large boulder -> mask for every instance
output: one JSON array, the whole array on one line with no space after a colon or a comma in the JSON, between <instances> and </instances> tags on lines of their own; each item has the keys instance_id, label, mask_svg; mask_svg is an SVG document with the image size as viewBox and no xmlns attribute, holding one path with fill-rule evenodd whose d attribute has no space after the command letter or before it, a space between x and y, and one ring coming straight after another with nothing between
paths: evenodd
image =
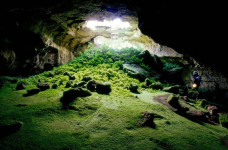
<instances>
[{"instance_id":1,"label":"large boulder","mask_svg":"<svg viewBox=\"0 0 228 150\"><path fill-rule=\"evenodd\" d=\"M136 78L142 81L146 79L145 78L149 77L149 75L147 71L140 66L136 64L123 64L123 70L128 73L128 75L134 78Z\"/></svg>"},{"instance_id":2,"label":"large boulder","mask_svg":"<svg viewBox=\"0 0 228 150\"><path fill-rule=\"evenodd\" d=\"M111 83L109 82L105 82L103 83L97 83L96 86L96 92L100 94L109 94L110 93L112 89L111 88Z\"/></svg>"},{"instance_id":3,"label":"large boulder","mask_svg":"<svg viewBox=\"0 0 228 150\"><path fill-rule=\"evenodd\" d=\"M163 89L163 88L160 82L156 82L152 83L149 87L153 89L159 90Z\"/></svg>"},{"instance_id":4,"label":"large boulder","mask_svg":"<svg viewBox=\"0 0 228 150\"><path fill-rule=\"evenodd\" d=\"M37 94L41 91L39 88L37 88L33 89L27 90L27 93L22 96L31 96Z\"/></svg>"},{"instance_id":5,"label":"large boulder","mask_svg":"<svg viewBox=\"0 0 228 150\"><path fill-rule=\"evenodd\" d=\"M151 53L147 50L143 51L137 56L142 59L145 64L156 70L157 70L157 71L162 69L163 65L160 59L157 55L151 55Z\"/></svg>"},{"instance_id":6,"label":"large boulder","mask_svg":"<svg viewBox=\"0 0 228 150\"><path fill-rule=\"evenodd\" d=\"M87 86L86 84L87 89L91 91L92 92L96 90L96 86L97 84L95 80L90 80L89 82L88 80Z\"/></svg>"},{"instance_id":7,"label":"large boulder","mask_svg":"<svg viewBox=\"0 0 228 150\"><path fill-rule=\"evenodd\" d=\"M37 86L41 91L42 91L46 90L50 88L50 83L46 82L40 82L42 83L38 83Z\"/></svg>"},{"instance_id":8,"label":"large boulder","mask_svg":"<svg viewBox=\"0 0 228 150\"><path fill-rule=\"evenodd\" d=\"M22 82L21 82L17 84L16 89L17 90L21 90L26 88L26 84Z\"/></svg>"},{"instance_id":9,"label":"large boulder","mask_svg":"<svg viewBox=\"0 0 228 150\"><path fill-rule=\"evenodd\" d=\"M129 90L133 93L139 93L138 90L138 85L133 83L131 83L129 87Z\"/></svg>"},{"instance_id":10,"label":"large boulder","mask_svg":"<svg viewBox=\"0 0 228 150\"><path fill-rule=\"evenodd\" d=\"M13 133L19 130L23 124L23 122L17 121L2 121L4 122L0 122L0 137L3 137Z\"/></svg>"},{"instance_id":11,"label":"large boulder","mask_svg":"<svg viewBox=\"0 0 228 150\"><path fill-rule=\"evenodd\" d=\"M180 109L181 107L179 103L179 95L173 94L172 94L167 98L167 102L172 106L175 108Z\"/></svg>"},{"instance_id":12,"label":"large boulder","mask_svg":"<svg viewBox=\"0 0 228 150\"><path fill-rule=\"evenodd\" d=\"M163 88L163 91L169 92L177 94L179 93L180 86L179 85L176 85L172 86Z\"/></svg>"},{"instance_id":13,"label":"large boulder","mask_svg":"<svg viewBox=\"0 0 228 150\"><path fill-rule=\"evenodd\" d=\"M74 88L76 89L71 89L63 92L63 95L60 100L64 106L65 105L66 105L70 103L78 97L86 97L91 95L91 94L88 90L81 88Z\"/></svg>"}]
</instances>

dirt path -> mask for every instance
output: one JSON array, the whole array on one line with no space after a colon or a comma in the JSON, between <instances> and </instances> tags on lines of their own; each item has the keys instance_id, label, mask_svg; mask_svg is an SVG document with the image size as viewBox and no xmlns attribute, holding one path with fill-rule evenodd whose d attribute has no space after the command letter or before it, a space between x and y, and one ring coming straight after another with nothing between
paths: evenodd
<instances>
[{"instance_id":1,"label":"dirt path","mask_svg":"<svg viewBox=\"0 0 228 150\"><path fill-rule=\"evenodd\" d=\"M171 106L167 101L167 98L172 94L165 94L167 95L156 96L152 99L166 106L171 109L171 110L176 112L177 110L177 109Z\"/></svg>"}]
</instances>

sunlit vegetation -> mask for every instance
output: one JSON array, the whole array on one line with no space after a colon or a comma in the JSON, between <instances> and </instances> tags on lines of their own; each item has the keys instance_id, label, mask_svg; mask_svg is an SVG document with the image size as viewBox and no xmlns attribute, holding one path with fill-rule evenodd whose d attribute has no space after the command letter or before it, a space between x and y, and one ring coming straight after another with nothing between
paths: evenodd
<instances>
[{"instance_id":1,"label":"sunlit vegetation","mask_svg":"<svg viewBox=\"0 0 228 150\"><path fill-rule=\"evenodd\" d=\"M24 122L20 130L7 136L0 137L0 149L50 149L48 150L65 149L102 149L146 149L144 150L154 149L227 149L220 140L228 134L228 130L220 126L216 126L206 123L199 124L175 113L167 107L155 101L155 97L170 94L161 89L169 86L173 83L164 83L152 77L147 78L146 82L155 83L149 88L145 88L145 82L130 76L122 69L124 63L133 64L137 64L147 71L149 75L156 73L153 68L144 63L141 58L137 57L142 51L130 48L119 50L110 49L106 47L99 48L92 46L78 57L68 63L36 75L25 78L14 78L6 79L0 90L0 122L15 121ZM110 82L112 91L107 94L101 94L95 91L90 91L92 95L84 97L78 97L70 103L69 109L63 109L60 99L65 91L78 87L82 82L91 79L99 83ZM154 119L155 128L147 127L143 127L138 124L143 121L142 112L146 111L160 117ZM50 83L50 88L39 92L33 95L25 95L28 90L36 89L39 83ZM197 102L192 102L192 109L199 108L204 109L204 100ZM15 90L18 83L25 83L27 88L20 90ZM132 93L129 89L130 85L138 86L138 93ZM178 68L177 64L164 64L163 70L167 68Z\"/></svg>"}]
</instances>

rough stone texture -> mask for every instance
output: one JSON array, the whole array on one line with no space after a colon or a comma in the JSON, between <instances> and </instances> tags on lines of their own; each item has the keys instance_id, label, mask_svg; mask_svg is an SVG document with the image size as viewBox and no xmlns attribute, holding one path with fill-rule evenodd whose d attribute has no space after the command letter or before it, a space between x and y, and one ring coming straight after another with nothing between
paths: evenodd
<instances>
[{"instance_id":1,"label":"rough stone texture","mask_svg":"<svg viewBox=\"0 0 228 150\"><path fill-rule=\"evenodd\" d=\"M218 113L218 108L215 106L208 106L207 109L210 115L217 115Z\"/></svg>"},{"instance_id":2,"label":"rough stone texture","mask_svg":"<svg viewBox=\"0 0 228 150\"><path fill-rule=\"evenodd\" d=\"M123 70L128 73L129 76L136 78L143 81L145 78L149 76L148 72L145 70L140 66L136 64L123 64Z\"/></svg>"}]
</instances>

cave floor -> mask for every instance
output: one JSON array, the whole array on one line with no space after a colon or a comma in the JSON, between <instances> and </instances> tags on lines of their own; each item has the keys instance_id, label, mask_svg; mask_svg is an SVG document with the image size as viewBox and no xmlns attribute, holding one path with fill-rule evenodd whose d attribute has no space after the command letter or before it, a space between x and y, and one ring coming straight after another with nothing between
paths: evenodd
<instances>
[{"instance_id":1,"label":"cave floor","mask_svg":"<svg viewBox=\"0 0 228 150\"><path fill-rule=\"evenodd\" d=\"M63 89L49 89L32 96L24 97L26 90L14 91L16 84L9 84L0 90L0 120L15 120L23 122L23 126L18 131L0 139L0 149L53 149L217 149L227 149L222 139L228 135L228 129L206 123L200 124L193 122L175 113L167 107L153 100L154 97L168 95L164 92L152 92L144 91L140 94L124 95L117 96L111 93L108 95L103 95L93 92L91 96L83 98L77 98L72 104L75 110L63 110L62 105L59 100L63 93ZM142 112L147 111L161 116L161 118L154 118L155 128L145 127L140 127L138 122L143 121Z\"/></svg>"}]
</instances>

